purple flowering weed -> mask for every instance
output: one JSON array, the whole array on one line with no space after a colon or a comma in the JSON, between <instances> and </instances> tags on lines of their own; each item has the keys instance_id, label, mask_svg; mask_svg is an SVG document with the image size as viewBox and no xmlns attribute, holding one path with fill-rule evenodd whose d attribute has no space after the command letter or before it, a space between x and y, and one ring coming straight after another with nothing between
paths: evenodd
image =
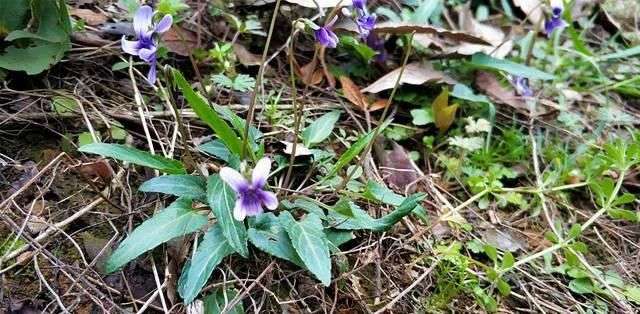
<instances>
[{"instance_id":1,"label":"purple flowering weed","mask_svg":"<svg viewBox=\"0 0 640 314\"><path fill-rule=\"evenodd\" d=\"M334 16L332 20L321 27L314 31L315 38L317 42L323 46L331 48L336 48L339 40L336 34L332 31L332 27L337 20L337 16Z\"/></svg>"},{"instance_id":2,"label":"purple flowering weed","mask_svg":"<svg viewBox=\"0 0 640 314\"><path fill-rule=\"evenodd\" d=\"M153 35L163 33L170 29L172 22L172 16L167 14L156 24L153 23L153 19L154 13L151 7L144 5L139 8L134 17L133 22L133 27L136 34L136 40L130 41L123 36L121 41L122 49L125 53L139 57L151 66L147 76L147 81L153 85L157 79L156 65L157 61L156 57L157 47L157 43Z\"/></svg>"},{"instance_id":3,"label":"purple flowering weed","mask_svg":"<svg viewBox=\"0 0 640 314\"><path fill-rule=\"evenodd\" d=\"M563 28L567 26L567 23L563 20L562 15L564 9L564 5L562 0L551 0L551 6L552 14L551 19L547 20L544 25L547 36L551 36L554 30Z\"/></svg>"},{"instance_id":4,"label":"purple flowering weed","mask_svg":"<svg viewBox=\"0 0 640 314\"><path fill-rule=\"evenodd\" d=\"M255 216L263 213L263 205L272 211L278 207L278 201L275 194L272 192L264 190L271 166L271 162L269 158L265 157L258 161L252 173L251 181L247 180L244 176L234 169L229 167L223 167L220 171L220 178L230 186L236 193L237 198L233 213L235 219L241 221L248 216Z\"/></svg>"}]
</instances>

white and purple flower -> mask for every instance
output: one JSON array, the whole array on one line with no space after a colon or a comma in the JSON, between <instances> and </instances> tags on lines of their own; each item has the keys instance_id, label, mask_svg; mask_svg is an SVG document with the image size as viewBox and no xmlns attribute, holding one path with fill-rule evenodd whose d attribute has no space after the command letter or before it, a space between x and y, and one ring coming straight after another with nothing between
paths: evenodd
<instances>
[{"instance_id":1,"label":"white and purple flower","mask_svg":"<svg viewBox=\"0 0 640 314\"><path fill-rule=\"evenodd\" d=\"M554 30L558 29L562 29L567 26L567 23L563 20L562 15L564 8L564 4L562 0L551 0L550 4L551 8L551 19L547 20L544 25L547 36L551 36Z\"/></svg>"},{"instance_id":2,"label":"white and purple flower","mask_svg":"<svg viewBox=\"0 0 640 314\"><path fill-rule=\"evenodd\" d=\"M236 193L237 198L233 214L235 219L239 221L243 220L248 216L255 216L263 213L263 205L270 210L276 209L278 205L278 201L275 194L272 192L264 190L271 166L271 160L266 157L259 160L252 172L251 181L247 180L241 173L229 167L223 167L220 171L220 178L232 188Z\"/></svg>"},{"instance_id":3,"label":"white and purple flower","mask_svg":"<svg viewBox=\"0 0 640 314\"><path fill-rule=\"evenodd\" d=\"M529 85L529 83L528 78L520 76L516 76L512 77L511 81L515 88L517 94L521 96L527 97L531 97L533 96L533 92Z\"/></svg>"},{"instance_id":4,"label":"white and purple flower","mask_svg":"<svg viewBox=\"0 0 640 314\"><path fill-rule=\"evenodd\" d=\"M366 0L355 0L351 2L356 10L355 11L355 21L358 27L358 30L362 39L366 40L368 36L371 31L375 26L376 21L377 17L376 14L369 14L366 4Z\"/></svg>"},{"instance_id":5,"label":"white and purple flower","mask_svg":"<svg viewBox=\"0 0 640 314\"><path fill-rule=\"evenodd\" d=\"M131 55L137 56L150 65L150 69L147 76L148 82L153 85L157 77L156 67L157 59L156 61L157 43L153 35L163 33L170 29L172 22L172 16L167 14L155 25L153 21L154 13L151 7L144 5L139 8L134 17L133 22L133 26L137 40L129 41L123 35L121 42L123 51Z\"/></svg>"},{"instance_id":6,"label":"white and purple flower","mask_svg":"<svg viewBox=\"0 0 640 314\"><path fill-rule=\"evenodd\" d=\"M339 41L338 37L332 30L333 26L337 20L337 16L334 16L332 20L327 23L323 26L314 31L315 38L317 42L321 45L325 47L332 48L336 48Z\"/></svg>"}]
</instances>

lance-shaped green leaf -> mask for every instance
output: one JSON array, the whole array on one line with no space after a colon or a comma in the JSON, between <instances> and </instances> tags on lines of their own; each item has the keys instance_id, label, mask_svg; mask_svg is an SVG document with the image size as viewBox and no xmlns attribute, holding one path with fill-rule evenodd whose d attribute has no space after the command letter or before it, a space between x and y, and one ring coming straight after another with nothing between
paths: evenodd
<instances>
[{"instance_id":1,"label":"lance-shaped green leaf","mask_svg":"<svg viewBox=\"0 0 640 314\"><path fill-rule=\"evenodd\" d=\"M209 176L207 183L207 196L209 205L222 228L223 233L229 244L237 252L244 257L248 257L247 236L246 228L243 223L234 219L233 212L236 201L236 196L234 191L225 183L221 179L218 174Z\"/></svg>"},{"instance_id":2,"label":"lance-shaped green leaf","mask_svg":"<svg viewBox=\"0 0 640 314\"><path fill-rule=\"evenodd\" d=\"M202 288L206 283L216 266L221 262L223 258L233 253L233 249L228 243L222 233L222 229L219 223L209 229L200 243L191 261L185 265L178 283L178 291L186 304L191 303L197 296Z\"/></svg>"},{"instance_id":3,"label":"lance-shaped green leaf","mask_svg":"<svg viewBox=\"0 0 640 314\"><path fill-rule=\"evenodd\" d=\"M303 142L306 147L310 147L314 144L320 143L330 136L334 128L335 124L338 120L340 116L340 112L336 111L333 111L325 114L313 122L307 127L303 130L302 135Z\"/></svg>"},{"instance_id":4,"label":"lance-shaped green leaf","mask_svg":"<svg viewBox=\"0 0 640 314\"><path fill-rule=\"evenodd\" d=\"M146 192L155 192L178 196L179 197L186 197L203 201L206 201L206 184L205 179L199 176L185 175L166 175L153 178L145 182L139 187L139 191Z\"/></svg>"},{"instance_id":5,"label":"lance-shaped green leaf","mask_svg":"<svg viewBox=\"0 0 640 314\"><path fill-rule=\"evenodd\" d=\"M304 264L296 252L287 233L278 218L272 213L264 213L264 214L257 216L252 226L248 231L248 236L251 243L259 249L267 253L277 257L291 262L303 268Z\"/></svg>"},{"instance_id":6,"label":"lance-shaped green leaf","mask_svg":"<svg viewBox=\"0 0 640 314\"><path fill-rule=\"evenodd\" d=\"M418 193L406 197L398 207L388 214L378 219L374 219L358 206L351 202L350 203L353 216L347 216L335 211L330 211L329 215L331 219L333 228L345 230L362 230L383 231L387 230L404 217L413 211L418 204L418 202L424 198L424 194Z\"/></svg>"},{"instance_id":7,"label":"lance-shaped green leaf","mask_svg":"<svg viewBox=\"0 0 640 314\"><path fill-rule=\"evenodd\" d=\"M205 100L202 96L195 92L183 76L178 70L173 70L173 75L174 81L181 90L185 98L196 114L200 119L208 125L233 153L240 155L242 148L242 142L234 131Z\"/></svg>"},{"instance_id":8,"label":"lance-shaped green leaf","mask_svg":"<svg viewBox=\"0 0 640 314\"><path fill-rule=\"evenodd\" d=\"M110 273L115 271L133 259L163 243L177 237L183 236L196 231L208 223L207 217L196 212L192 207L192 203L191 199L185 198L179 198L168 207L158 213L137 227L119 246L116 250L109 258L106 265L106 271Z\"/></svg>"},{"instance_id":9,"label":"lance-shaped green leaf","mask_svg":"<svg viewBox=\"0 0 640 314\"><path fill-rule=\"evenodd\" d=\"M481 68L486 68L504 71L513 75L524 77L532 79L551 80L555 78L553 75L528 66L507 60L494 58L483 53L477 53L472 56L471 64Z\"/></svg>"},{"instance_id":10,"label":"lance-shaped green leaf","mask_svg":"<svg viewBox=\"0 0 640 314\"><path fill-rule=\"evenodd\" d=\"M93 143L82 146L78 149L81 152L97 154L113 158L118 160L152 168L171 174L185 174L186 172L184 167L181 162L156 155L127 146L118 144Z\"/></svg>"},{"instance_id":11,"label":"lance-shaped green leaf","mask_svg":"<svg viewBox=\"0 0 640 314\"><path fill-rule=\"evenodd\" d=\"M293 246L306 267L317 278L327 287L331 281L331 262L329 252L329 244L323 229L322 221L318 216L312 213L307 215L306 218L299 222L295 220L289 212L285 211L280 214L279 218L285 227Z\"/></svg>"}]
</instances>

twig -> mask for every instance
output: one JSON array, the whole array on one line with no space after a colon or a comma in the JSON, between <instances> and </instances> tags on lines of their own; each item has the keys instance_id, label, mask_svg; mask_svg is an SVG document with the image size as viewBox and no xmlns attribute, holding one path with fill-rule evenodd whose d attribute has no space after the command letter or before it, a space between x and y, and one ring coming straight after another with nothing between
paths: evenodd
<instances>
[{"instance_id":1,"label":"twig","mask_svg":"<svg viewBox=\"0 0 640 314\"><path fill-rule=\"evenodd\" d=\"M272 261L262 272L242 293L238 295L228 303L222 311L222 314L228 313L231 309L233 309L235 305L243 299L255 286L271 269L275 264L275 261Z\"/></svg>"},{"instance_id":2,"label":"twig","mask_svg":"<svg viewBox=\"0 0 640 314\"><path fill-rule=\"evenodd\" d=\"M386 311L391 309L395 303L399 301L407 294L419 284L430 274L439 263L440 259L437 259L428 269L409 286L383 307L373 314L380 314Z\"/></svg>"}]
</instances>

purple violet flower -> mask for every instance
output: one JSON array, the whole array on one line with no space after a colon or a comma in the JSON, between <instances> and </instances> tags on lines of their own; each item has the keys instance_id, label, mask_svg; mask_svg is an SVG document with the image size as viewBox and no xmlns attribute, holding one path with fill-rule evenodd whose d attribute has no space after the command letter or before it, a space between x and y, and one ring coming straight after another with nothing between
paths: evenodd
<instances>
[{"instance_id":1,"label":"purple violet flower","mask_svg":"<svg viewBox=\"0 0 640 314\"><path fill-rule=\"evenodd\" d=\"M164 33L172 26L172 16L168 14L163 17L157 24L153 24L153 19L154 13L151 7L144 5L139 8L134 17L133 22L133 26L137 40L132 41L126 40L125 36L122 37L121 43L123 51L131 55L137 56L150 65L150 69L147 78L148 82L153 85L157 79L156 67L157 59L156 61L157 43L153 37L157 33Z\"/></svg>"},{"instance_id":2,"label":"purple violet flower","mask_svg":"<svg viewBox=\"0 0 640 314\"><path fill-rule=\"evenodd\" d=\"M512 79L512 83L514 86L517 94L521 96L527 97L531 97L533 96L533 92L529 85L529 83L528 78L520 76L514 76Z\"/></svg>"},{"instance_id":3,"label":"purple violet flower","mask_svg":"<svg viewBox=\"0 0 640 314\"><path fill-rule=\"evenodd\" d=\"M376 19L377 18L375 14L370 14L372 15L363 15L359 17L356 19L356 23L358 26L361 37L364 39L368 38L368 36L371 31L375 27Z\"/></svg>"},{"instance_id":4,"label":"purple violet flower","mask_svg":"<svg viewBox=\"0 0 640 314\"><path fill-rule=\"evenodd\" d=\"M220 171L220 178L230 186L236 193L237 198L233 213L235 220L242 221L247 216L255 216L263 213L263 205L272 211L278 207L278 200L273 192L263 190L269 174L271 166L271 160L266 157L259 160L253 170L251 181L248 181L244 176L234 169L227 167L223 167Z\"/></svg>"},{"instance_id":5,"label":"purple violet flower","mask_svg":"<svg viewBox=\"0 0 640 314\"><path fill-rule=\"evenodd\" d=\"M552 34L555 29L561 29L567 26L567 23L563 20L562 15L564 9L564 5L562 0L552 0L551 3L552 15L550 20L545 21L544 28L545 26L545 32L549 38Z\"/></svg>"},{"instance_id":6,"label":"purple violet flower","mask_svg":"<svg viewBox=\"0 0 640 314\"><path fill-rule=\"evenodd\" d=\"M352 3L353 7L360 11L364 12L366 9L366 0L352 0Z\"/></svg>"},{"instance_id":7,"label":"purple violet flower","mask_svg":"<svg viewBox=\"0 0 640 314\"><path fill-rule=\"evenodd\" d=\"M376 33L370 32L366 38L366 44L371 48L377 52L377 54L375 58L377 62L383 62L387 59L387 54L384 46L385 42L384 39L380 38Z\"/></svg>"},{"instance_id":8,"label":"purple violet flower","mask_svg":"<svg viewBox=\"0 0 640 314\"><path fill-rule=\"evenodd\" d=\"M338 37L331 29L337 20L337 15L332 20L323 26L314 31L314 34L317 42L323 46L331 48L336 48L339 41Z\"/></svg>"}]
</instances>

